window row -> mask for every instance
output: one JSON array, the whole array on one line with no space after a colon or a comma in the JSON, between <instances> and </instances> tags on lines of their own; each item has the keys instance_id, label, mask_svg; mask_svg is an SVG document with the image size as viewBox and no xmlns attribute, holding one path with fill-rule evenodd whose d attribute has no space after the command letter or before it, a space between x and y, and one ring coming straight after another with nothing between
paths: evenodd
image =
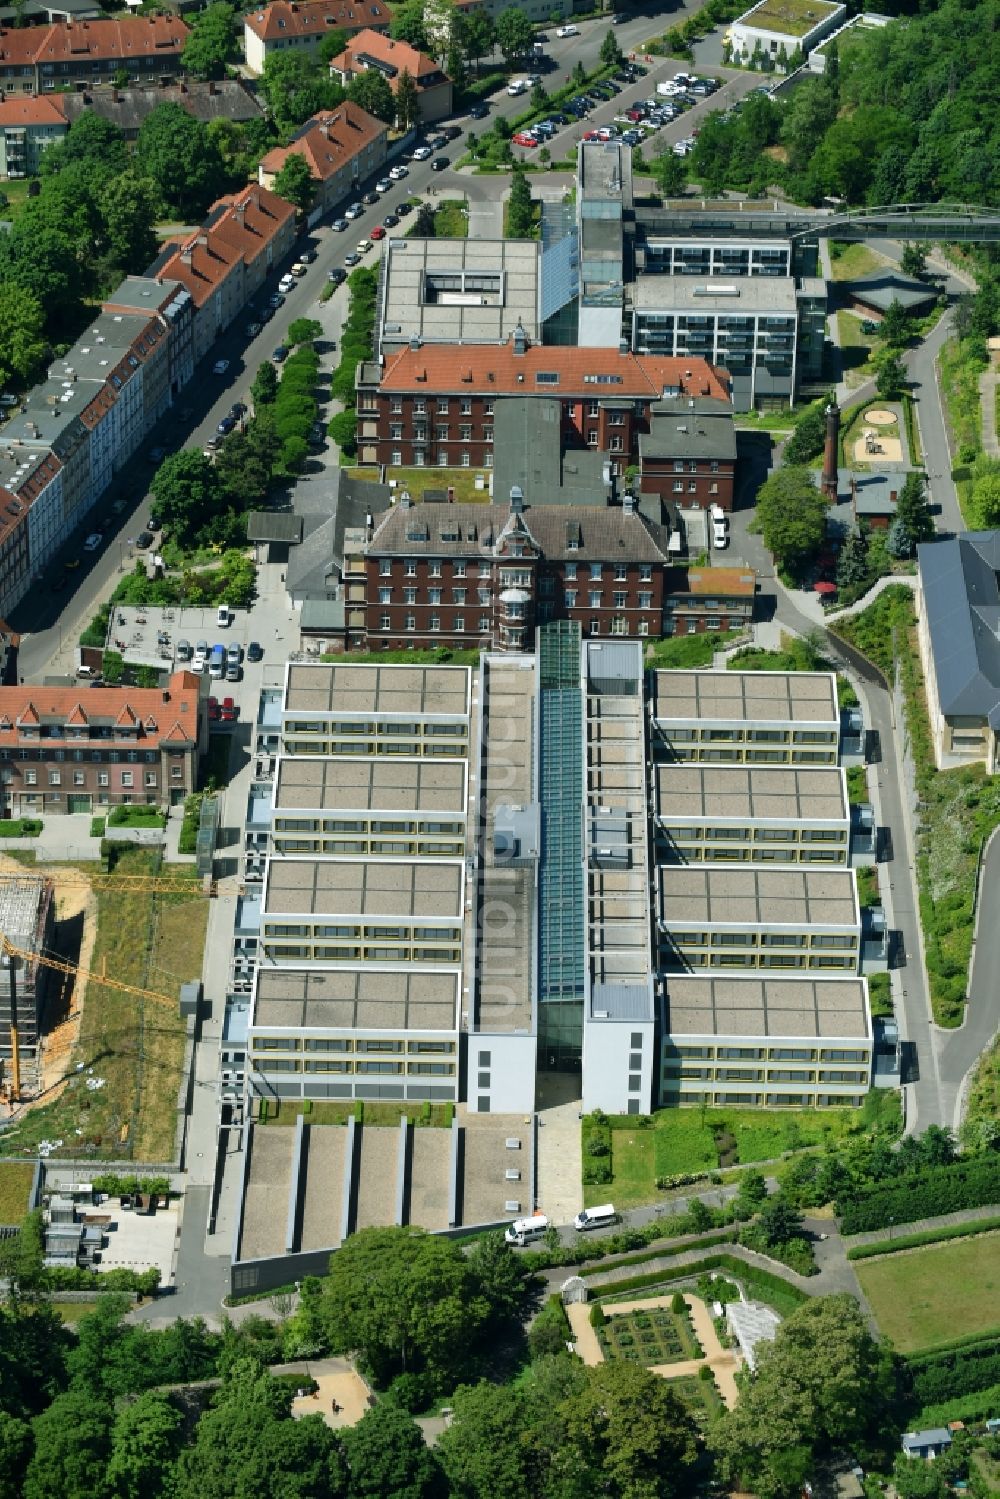
<instances>
[{"instance_id":1,"label":"window row","mask_svg":"<svg viewBox=\"0 0 1000 1499\"><path fill-rule=\"evenodd\" d=\"M453 1055L456 1051L456 1042L448 1040L434 1041L420 1039L352 1037L319 1038L296 1036L271 1036L256 1034L253 1039L254 1052L297 1052L350 1053L354 1052L370 1054Z\"/></svg>"},{"instance_id":2,"label":"window row","mask_svg":"<svg viewBox=\"0 0 1000 1499\"><path fill-rule=\"evenodd\" d=\"M839 828L813 828L797 826L777 827L704 827L696 825L668 825L660 823L661 830L667 837L677 842L699 840L703 838L739 841L752 839L759 842L791 842L848 843L849 831L846 826Z\"/></svg>"},{"instance_id":3,"label":"window row","mask_svg":"<svg viewBox=\"0 0 1000 1499\"><path fill-rule=\"evenodd\" d=\"M679 930L671 928L663 935L677 947L701 946L724 947L769 947L822 950L851 950L857 947L859 939L858 933L835 934L791 932L723 931L706 932L694 930Z\"/></svg>"},{"instance_id":4,"label":"window row","mask_svg":"<svg viewBox=\"0 0 1000 1499\"><path fill-rule=\"evenodd\" d=\"M848 972L856 971L857 956L826 956L815 954L759 953L749 950L737 953L708 953L697 951L686 951L676 954L666 950L660 954L664 967L679 968L721 968L744 969L766 968L773 969L836 969Z\"/></svg>"},{"instance_id":5,"label":"window row","mask_svg":"<svg viewBox=\"0 0 1000 1499\"><path fill-rule=\"evenodd\" d=\"M425 1062L363 1061L351 1059L337 1059L305 1060L255 1056L251 1059L256 1067L269 1074L277 1072L290 1073L296 1072L365 1075L452 1076L456 1074L456 1062Z\"/></svg>"}]
</instances>

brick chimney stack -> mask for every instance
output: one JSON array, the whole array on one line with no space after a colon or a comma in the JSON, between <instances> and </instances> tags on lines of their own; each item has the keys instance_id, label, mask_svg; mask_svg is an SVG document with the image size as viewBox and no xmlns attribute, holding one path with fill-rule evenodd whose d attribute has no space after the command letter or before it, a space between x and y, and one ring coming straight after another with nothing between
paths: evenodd
<instances>
[{"instance_id":1,"label":"brick chimney stack","mask_svg":"<svg viewBox=\"0 0 1000 1499\"><path fill-rule=\"evenodd\" d=\"M840 410L835 399L825 408L826 432L821 483L821 491L832 503L837 501L837 486L840 424Z\"/></svg>"}]
</instances>

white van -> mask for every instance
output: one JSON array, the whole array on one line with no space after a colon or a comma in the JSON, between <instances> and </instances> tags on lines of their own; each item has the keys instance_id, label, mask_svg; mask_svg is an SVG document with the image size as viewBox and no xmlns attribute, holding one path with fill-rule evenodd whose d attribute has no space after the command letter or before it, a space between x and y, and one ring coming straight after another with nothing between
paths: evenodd
<instances>
[{"instance_id":1,"label":"white van","mask_svg":"<svg viewBox=\"0 0 1000 1499\"><path fill-rule=\"evenodd\" d=\"M574 1227L579 1231L583 1231L610 1226L618 1221L618 1215L612 1203L581 1210L574 1219Z\"/></svg>"},{"instance_id":2,"label":"white van","mask_svg":"<svg viewBox=\"0 0 1000 1499\"><path fill-rule=\"evenodd\" d=\"M521 1247L543 1236L549 1226L549 1220L545 1215L539 1214L533 1216L514 1220L507 1229L504 1236L507 1243Z\"/></svg>"},{"instance_id":3,"label":"white van","mask_svg":"<svg viewBox=\"0 0 1000 1499\"><path fill-rule=\"evenodd\" d=\"M520 95L527 91L529 86L525 79L514 79L509 82L507 89L508 95L515 97Z\"/></svg>"},{"instance_id":4,"label":"white van","mask_svg":"<svg viewBox=\"0 0 1000 1499\"><path fill-rule=\"evenodd\" d=\"M228 628L231 622L231 612L227 603L223 603L218 606L217 613L217 626L220 628Z\"/></svg>"}]
</instances>

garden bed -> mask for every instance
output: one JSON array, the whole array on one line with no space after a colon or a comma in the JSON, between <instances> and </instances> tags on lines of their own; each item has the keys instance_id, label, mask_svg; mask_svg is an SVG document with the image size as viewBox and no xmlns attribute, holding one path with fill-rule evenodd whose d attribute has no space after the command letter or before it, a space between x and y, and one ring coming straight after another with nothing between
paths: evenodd
<instances>
[{"instance_id":1,"label":"garden bed","mask_svg":"<svg viewBox=\"0 0 1000 1499\"><path fill-rule=\"evenodd\" d=\"M693 1332L687 1313L675 1314L669 1307L651 1307L647 1309L611 1315L598 1330L598 1339L605 1358L626 1359L646 1366L684 1362L700 1358L702 1351Z\"/></svg>"}]
</instances>

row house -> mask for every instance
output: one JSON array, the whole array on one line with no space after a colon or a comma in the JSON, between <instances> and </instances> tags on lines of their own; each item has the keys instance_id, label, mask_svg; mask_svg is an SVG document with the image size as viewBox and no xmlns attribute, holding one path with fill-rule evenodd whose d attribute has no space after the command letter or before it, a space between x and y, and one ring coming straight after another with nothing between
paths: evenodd
<instances>
[{"instance_id":1,"label":"row house","mask_svg":"<svg viewBox=\"0 0 1000 1499\"><path fill-rule=\"evenodd\" d=\"M251 186L216 203L204 223L182 241L169 244L146 273L157 280L181 283L193 300L193 362L201 361L217 338L241 312L250 298L262 287L268 274L291 250L296 234L295 207L262 186Z\"/></svg>"},{"instance_id":2,"label":"row house","mask_svg":"<svg viewBox=\"0 0 1000 1499\"><path fill-rule=\"evenodd\" d=\"M367 28L351 38L345 49L330 61L330 74L347 89L353 79L368 71L376 72L386 79L393 93L397 92L401 76L406 72L416 87L418 120L425 125L451 115L453 98L452 83L433 58L406 43Z\"/></svg>"},{"instance_id":3,"label":"row house","mask_svg":"<svg viewBox=\"0 0 1000 1499\"><path fill-rule=\"evenodd\" d=\"M519 326L505 345L424 346L414 339L405 349L387 357L384 368L372 360L359 363L357 378L358 442L361 462L393 467L492 467L496 402L508 398L534 395L558 402L561 414L560 444L564 450L587 449L613 454L620 467L638 461L639 435L648 431L652 406L665 399L710 398L727 401L727 376L702 359L645 357L623 350L533 345Z\"/></svg>"},{"instance_id":4,"label":"row house","mask_svg":"<svg viewBox=\"0 0 1000 1499\"><path fill-rule=\"evenodd\" d=\"M270 4L254 9L244 16L244 51L248 70L257 75L263 73L267 58L279 52L291 51L305 55L315 50L326 35L334 31L352 34L365 29L388 31L392 14L385 0L275 0Z\"/></svg>"},{"instance_id":5,"label":"row house","mask_svg":"<svg viewBox=\"0 0 1000 1499\"><path fill-rule=\"evenodd\" d=\"M172 674L165 688L99 687L80 694L77 687L47 687L34 684L0 688L0 784L4 817L87 812L96 807L141 804L166 808L180 803L195 789L199 756L207 745L207 719L200 698L198 678L190 672Z\"/></svg>"},{"instance_id":6,"label":"row house","mask_svg":"<svg viewBox=\"0 0 1000 1499\"><path fill-rule=\"evenodd\" d=\"M655 403L650 409L649 431L639 434L640 492L657 496L664 502L688 508L708 509L712 504L728 512L733 509L737 449L732 407L728 401L709 398L677 397Z\"/></svg>"},{"instance_id":7,"label":"row house","mask_svg":"<svg viewBox=\"0 0 1000 1499\"><path fill-rule=\"evenodd\" d=\"M365 550L367 634L370 648L483 647L514 651L533 648L535 625L561 619L578 622L586 636L660 636L668 537L665 529L641 516L630 498L620 508L579 505L526 506L516 487L508 504L485 508L411 504L406 497L377 523Z\"/></svg>"},{"instance_id":8,"label":"row house","mask_svg":"<svg viewBox=\"0 0 1000 1499\"><path fill-rule=\"evenodd\" d=\"M379 170L386 161L388 127L352 102L345 101L335 109L318 112L301 127L288 146L275 147L262 158L258 170L258 182L267 189L273 189L275 179L291 155L303 156L316 186L315 206L325 215L350 194L354 193L361 181Z\"/></svg>"},{"instance_id":9,"label":"row house","mask_svg":"<svg viewBox=\"0 0 1000 1499\"><path fill-rule=\"evenodd\" d=\"M0 27L0 87L6 95L33 94L109 84L124 71L130 82L168 80L182 72L182 52L191 30L178 16L169 13L90 20L70 20L25 27Z\"/></svg>"},{"instance_id":10,"label":"row house","mask_svg":"<svg viewBox=\"0 0 1000 1499\"><path fill-rule=\"evenodd\" d=\"M128 276L119 284L104 303L104 311L110 313L141 313L158 316L168 333L166 352L166 392L168 401L172 401L194 376L194 302L187 288L178 282L144 276ZM148 373L144 382L144 396L147 420L150 427L162 411L162 394L158 380L154 385Z\"/></svg>"},{"instance_id":11,"label":"row house","mask_svg":"<svg viewBox=\"0 0 1000 1499\"><path fill-rule=\"evenodd\" d=\"M242 125L264 120L265 107L244 78L234 78L200 81L189 77L174 83L162 78L153 86L123 88L114 85L95 90L55 96L50 102L60 110L70 127L86 113L97 114L121 130L127 141L135 141L142 125L151 113L165 102L175 104L204 125L221 119Z\"/></svg>"}]
</instances>

